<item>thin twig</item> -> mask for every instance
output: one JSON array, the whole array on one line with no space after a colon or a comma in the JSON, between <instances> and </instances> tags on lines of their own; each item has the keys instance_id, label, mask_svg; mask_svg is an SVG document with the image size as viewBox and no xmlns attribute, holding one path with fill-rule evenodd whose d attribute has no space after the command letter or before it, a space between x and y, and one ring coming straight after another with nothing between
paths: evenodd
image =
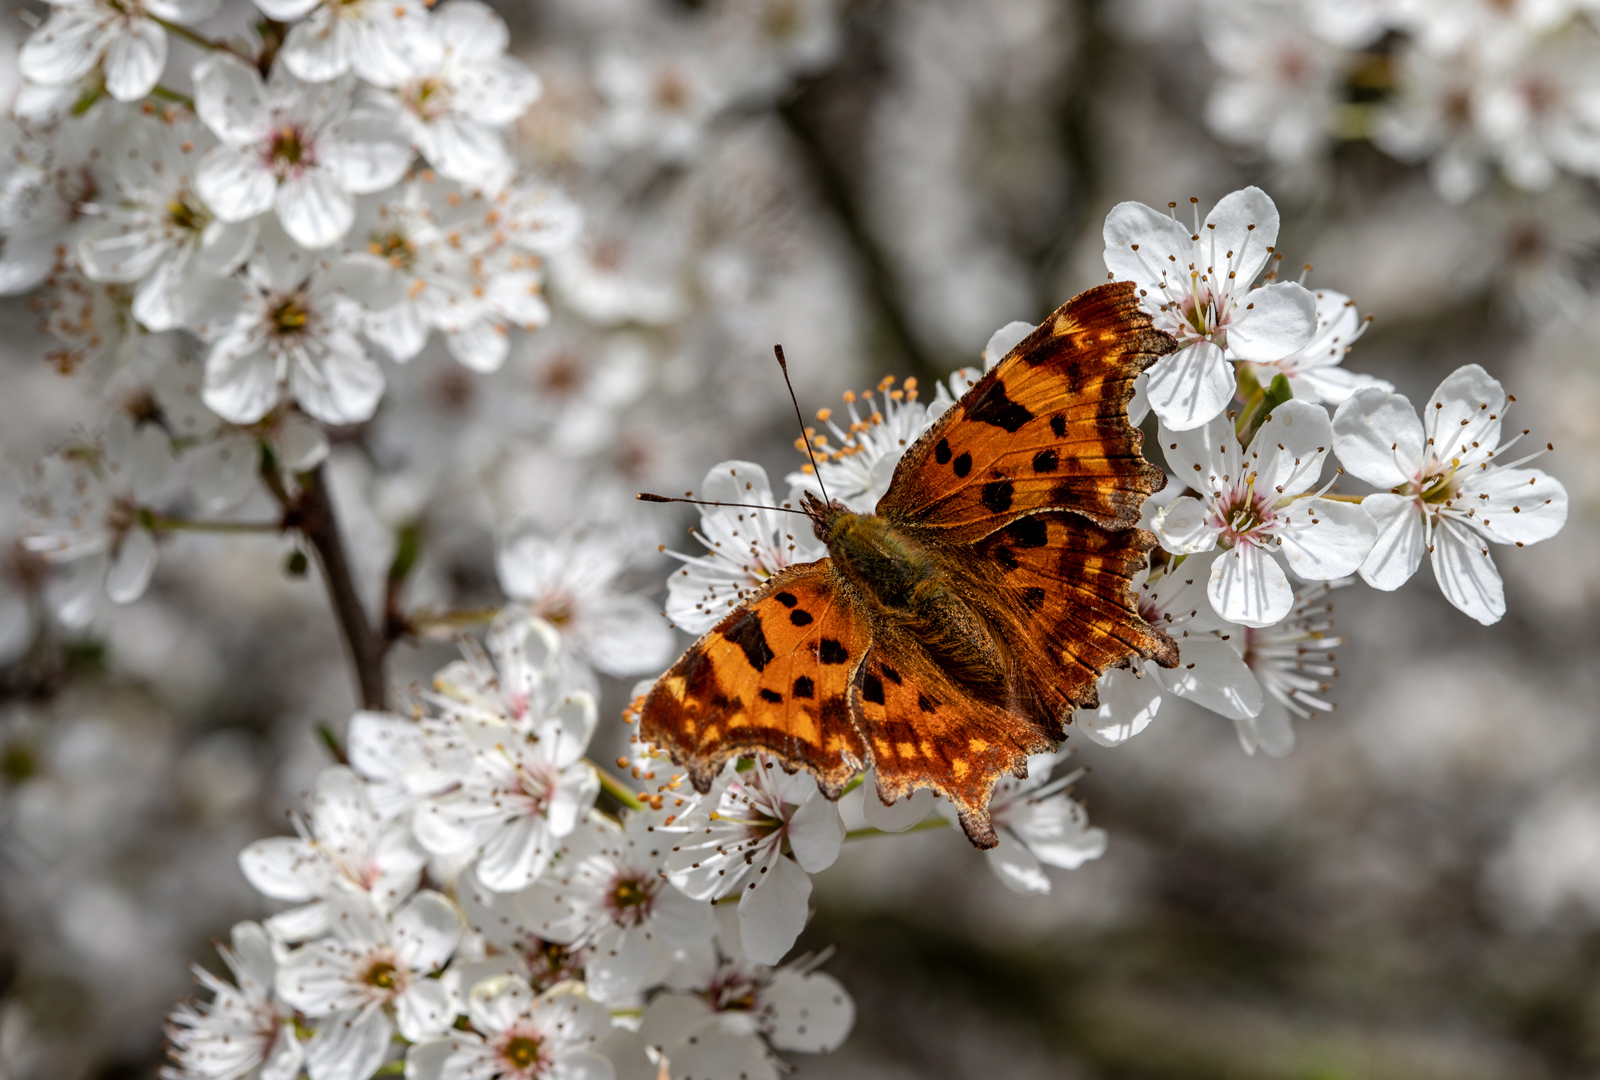
<instances>
[{"instance_id":1,"label":"thin twig","mask_svg":"<svg viewBox=\"0 0 1600 1080\"><path fill-rule=\"evenodd\" d=\"M158 84L150 90L150 96L169 101L183 106L191 111L195 110L196 106L192 97Z\"/></svg>"},{"instance_id":2,"label":"thin twig","mask_svg":"<svg viewBox=\"0 0 1600 1080\"><path fill-rule=\"evenodd\" d=\"M209 51L221 51L229 53L254 66L255 59L241 52L229 43L212 40L181 24L155 15L146 10L144 16L163 28L167 32Z\"/></svg>"},{"instance_id":3,"label":"thin twig","mask_svg":"<svg viewBox=\"0 0 1600 1080\"><path fill-rule=\"evenodd\" d=\"M645 805L624 783L613 776L605 769L590 759L586 758L582 759L594 770L602 788L625 806L634 810L643 810Z\"/></svg>"}]
</instances>

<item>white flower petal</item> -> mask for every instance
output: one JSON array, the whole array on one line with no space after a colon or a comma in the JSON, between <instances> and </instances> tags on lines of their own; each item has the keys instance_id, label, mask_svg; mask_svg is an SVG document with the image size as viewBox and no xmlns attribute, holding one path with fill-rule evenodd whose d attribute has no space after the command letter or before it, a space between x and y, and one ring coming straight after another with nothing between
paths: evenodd
<instances>
[{"instance_id":1,"label":"white flower petal","mask_svg":"<svg viewBox=\"0 0 1600 1080\"><path fill-rule=\"evenodd\" d=\"M1272 199L1258 187L1249 186L1224 196L1207 215L1201 233L1202 241L1218 253L1238 252L1232 265L1238 282L1245 284L1253 282L1267 265L1280 228L1280 216ZM1224 257L1214 259L1214 265L1223 265Z\"/></svg>"},{"instance_id":2,"label":"white flower petal","mask_svg":"<svg viewBox=\"0 0 1600 1080\"><path fill-rule=\"evenodd\" d=\"M1147 370L1147 395L1151 408L1171 430L1182 432L1201 426L1221 414L1235 394L1236 378L1232 365L1225 359L1222 350L1209 341L1201 341L1163 357Z\"/></svg>"},{"instance_id":3,"label":"white flower petal","mask_svg":"<svg viewBox=\"0 0 1600 1080\"><path fill-rule=\"evenodd\" d=\"M264 86L256 69L230 54L214 51L194 66L195 102L197 115L224 143L240 147L252 144L265 134L269 119ZM215 211L217 205L206 196Z\"/></svg>"},{"instance_id":4,"label":"white flower petal","mask_svg":"<svg viewBox=\"0 0 1600 1080\"><path fill-rule=\"evenodd\" d=\"M210 149L201 161L196 173L196 189L211 209L224 221L241 222L258 215L272 207L277 189L276 179L257 154L250 150L221 145Z\"/></svg>"},{"instance_id":5,"label":"white flower petal","mask_svg":"<svg viewBox=\"0 0 1600 1080\"><path fill-rule=\"evenodd\" d=\"M812 884L806 873L791 859L780 857L772 861L767 873L760 875L753 888L745 890L739 904L740 940L746 955L757 963L777 964L793 945L807 921Z\"/></svg>"},{"instance_id":6,"label":"white flower petal","mask_svg":"<svg viewBox=\"0 0 1600 1080\"><path fill-rule=\"evenodd\" d=\"M207 357L202 397L206 406L230 423L249 424L259 421L276 405L279 395L277 367L262 341L241 333L225 337L216 343Z\"/></svg>"},{"instance_id":7,"label":"white flower petal","mask_svg":"<svg viewBox=\"0 0 1600 1080\"><path fill-rule=\"evenodd\" d=\"M839 1047L852 1029L855 1017L855 1007L851 996L837 980L826 973L816 972L805 974L786 968L775 971L762 996L766 1011L768 1039L776 1049L815 1053L831 1052Z\"/></svg>"},{"instance_id":8,"label":"white flower petal","mask_svg":"<svg viewBox=\"0 0 1600 1080\"><path fill-rule=\"evenodd\" d=\"M1480 623L1489 626L1502 618L1506 610L1502 580L1484 541L1472 532L1459 526L1450 527L1441 521L1433 530L1433 548L1431 561L1435 577L1447 601Z\"/></svg>"},{"instance_id":9,"label":"white flower petal","mask_svg":"<svg viewBox=\"0 0 1600 1080\"><path fill-rule=\"evenodd\" d=\"M1142 667L1137 660L1134 667L1108 670L1099 678L1098 689L1100 704L1096 710L1077 710L1072 720L1090 739L1104 746L1116 746L1144 729L1154 718L1160 707L1162 696L1160 683L1148 674L1141 674Z\"/></svg>"},{"instance_id":10,"label":"white flower petal","mask_svg":"<svg viewBox=\"0 0 1600 1080\"><path fill-rule=\"evenodd\" d=\"M93 6L63 5L53 7L49 18L23 45L18 56L18 66L21 74L30 81L50 86L76 83L95 67L107 45L108 32L102 25L100 13Z\"/></svg>"},{"instance_id":11,"label":"white flower petal","mask_svg":"<svg viewBox=\"0 0 1600 1080\"><path fill-rule=\"evenodd\" d=\"M1212 633L1191 633L1181 638L1179 665L1174 669L1153 668L1156 678L1167 691L1230 719L1252 716L1262 709L1263 693L1260 684L1233 644Z\"/></svg>"},{"instance_id":12,"label":"white flower petal","mask_svg":"<svg viewBox=\"0 0 1600 1080\"><path fill-rule=\"evenodd\" d=\"M1249 291L1241 298L1245 306L1227 330L1228 351L1231 357L1252 362L1267 363L1279 360L1304 348L1315 333L1317 326L1315 296L1296 282L1280 282Z\"/></svg>"},{"instance_id":13,"label":"white flower petal","mask_svg":"<svg viewBox=\"0 0 1600 1080\"><path fill-rule=\"evenodd\" d=\"M128 533L114 552L106 580L106 593L112 601L120 604L131 603L143 595L155 570L158 558L158 550L155 538L148 530L137 528Z\"/></svg>"},{"instance_id":14,"label":"white flower petal","mask_svg":"<svg viewBox=\"0 0 1600 1080\"><path fill-rule=\"evenodd\" d=\"M786 832L795 857L802 869L810 873L817 873L827 868L836 860L842 847L845 831L836 803L826 798L819 791L810 796L794 813L788 823Z\"/></svg>"},{"instance_id":15,"label":"white flower petal","mask_svg":"<svg viewBox=\"0 0 1600 1080\"><path fill-rule=\"evenodd\" d=\"M984 852L985 861L997 878L1011 891L1026 895L1050 893L1051 885L1038 860L1026 846L1007 832L1001 830L997 846Z\"/></svg>"},{"instance_id":16,"label":"white flower petal","mask_svg":"<svg viewBox=\"0 0 1600 1080\"><path fill-rule=\"evenodd\" d=\"M1412 481L1423 463L1424 437L1423 426L1410 402L1403 396L1376 389L1362 389L1357 391L1337 409L1332 422L1334 452L1346 471L1378 487L1393 488Z\"/></svg>"},{"instance_id":17,"label":"white flower petal","mask_svg":"<svg viewBox=\"0 0 1600 1080\"><path fill-rule=\"evenodd\" d=\"M137 101L150 93L160 79L166 63L167 51L166 33L159 25L147 19L131 19L112 41L104 59L104 68L107 92L116 100L126 102Z\"/></svg>"},{"instance_id":18,"label":"white flower petal","mask_svg":"<svg viewBox=\"0 0 1600 1080\"><path fill-rule=\"evenodd\" d=\"M368 1080L382 1063L394 1031L393 1024L380 1006L372 1005L360 1010L327 1016L318 1026L317 1032L306 1045L305 1064L311 1080Z\"/></svg>"},{"instance_id":19,"label":"white flower petal","mask_svg":"<svg viewBox=\"0 0 1600 1080\"><path fill-rule=\"evenodd\" d=\"M1360 568L1360 576L1372 587L1385 591L1397 589L1412 577L1418 568L1427 545L1424 513L1418 499L1411 496L1386 493L1365 496L1361 506L1374 520L1377 530L1373 546Z\"/></svg>"},{"instance_id":20,"label":"white flower petal","mask_svg":"<svg viewBox=\"0 0 1600 1080\"><path fill-rule=\"evenodd\" d=\"M449 1030L456 1016L456 1003L449 987L444 980L428 979L416 979L395 1002L395 1015L400 1034L414 1043L436 1038Z\"/></svg>"},{"instance_id":21,"label":"white flower petal","mask_svg":"<svg viewBox=\"0 0 1600 1080\"><path fill-rule=\"evenodd\" d=\"M1170 216L1139 202L1123 202L1114 207L1107 217L1103 229L1105 247L1104 260L1108 269L1117 279L1134 281L1152 297L1159 298L1164 294L1163 283L1183 271L1192 259L1192 244L1189 231ZM1161 299L1154 299L1152 306L1161 303Z\"/></svg>"},{"instance_id":22,"label":"white flower petal","mask_svg":"<svg viewBox=\"0 0 1600 1080\"><path fill-rule=\"evenodd\" d=\"M330 11L325 5L313 18L297 22L291 28L279 54L280 60L296 78L315 83L326 82L346 73L350 66L351 35L347 20Z\"/></svg>"},{"instance_id":23,"label":"white flower petal","mask_svg":"<svg viewBox=\"0 0 1600 1080\"><path fill-rule=\"evenodd\" d=\"M348 231L354 219L354 202L330 171L313 167L298 176L284 181L277 189L274 200L279 220L287 234L303 247L314 249L325 247L341 239Z\"/></svg>"},{"instance_id":24,"label":"white flower petal","mask_svg":"<svg viewBox=\"0 0 1600 1080\"><path fill-rule=\"evenodd\" d=\"M339 333L328 335L322 340L327 349L320 372L305 362L296 365L291 374L294 397L306 414L330 424L351 424L371 419L384 392L385 380L381 369L351 335Z\"/></svg>"},{"instance_id":25,"label":"white flower petal","mask_svg":"<svg viewBox=\"0 0 1600 1080\"><path fill-rule=\"evenodd\" d=\"M1373 549L1378 537L1378 527L1369 513L1359 504L1336 502L1321 497L1296 501L1284 515L1299 526L1282 532L1279 552L1287 561L1289 570L1304 580L1326 581L1347 576L1359 570Z\"/></svg>"},{"instance_id":26,"label":"white flower petal","mask_svg":"<svg viewBox=\"0 0 1600 1080\"><path fill-rule=\"evenodd\" d=\"M905 831L924 819L935 809L937 797L931 789L919 789L910 796L886 805L879 795L875 770L870 770L863 785L863 815L868 825L881 831L893 833Z\"/></svg>"},{"instance_id":27,"label":"white flower petal","mask_svg":"<svg viewBox=\"0 0 1600 1080\"><path fill-rule=\"evenodd\" d=\"M1212 550L1215 546L1220 531L1211 523L1209 509L1205 504L1190 496L1181 496L1160 509L1152 525L1152 529L1166 550L1175 554L1196 554Z\"/></svg>"},{"instance_id":28,"label":"white flower petal","mask_svg":"<svg viewBox=\"0 0 1600 1080\"><path fill-rule=\"evenodd\" d=\"M273 837L253 842L240 853L239 865L247 880L260 892L272 898L303 903L312 900L316 894L307 886L303 868L320 858L309 843L296 837Z\"/></svg>"},{"instance_id":29,"label":"white flower petal","mask_svg":"<svg viewBox=\"0 0 1600 1080\"><path fill-rule=\"evenodd\" d=\"M1476 363L1459 368L1442 381L1423 410L1424 429L1436 455L1447 460L1452 457L1477 458L1498 448L1502 421L1508 402L1503 386Z\"/></svg>"},{"instance_id":30,"label":"white flower petal","mask_svg":"<svg viewBox=\"0 0 1600 1080\"><path fill-rule=\"evenodd\" d=\"M1565 524L1568 511L1568 496L1563 484L1542 471L1534 469L1492 469L1469 477L1463 485L1459 503L1477 511L1473 521L1481 532L1497 543L1536 543L1555 535Z\"/></svg>"},{"instance_id":31,"label":"white flower petal","mask_svg":"<svg viewBox=\"0 0 1600 1080\"><path fill-rule=\"evenodd\" d=\"M398 116L392 109L366 107L354 111L327 131L321 142L319 164L330 172L344 189L353 194L368 194L390 187L401 179L414 156L410 141L403 133Z\"/></svg>"},{"instance_id":32,"label":"white flower petal","mask_svg":"<svg viewBox=\"0 0 1600 1080\"><path fill-rule=\"evenodd\" d=\"M1227 621L1249 627L1267 627L1283 619L1293 607L1293 591L1282 568L1275 559L1254 543L1241 543L1233 549L1223 552L1212 565L1208 583L1208 595L1216 612Z\"/></svg>"}]
</instances>

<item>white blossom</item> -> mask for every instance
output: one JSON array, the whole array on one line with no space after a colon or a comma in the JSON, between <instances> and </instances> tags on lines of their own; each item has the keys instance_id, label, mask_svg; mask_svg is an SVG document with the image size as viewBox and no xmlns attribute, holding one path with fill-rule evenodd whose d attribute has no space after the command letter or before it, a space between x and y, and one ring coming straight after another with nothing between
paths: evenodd
<instances>
[{"instance_id":1,"label":"white blossom","mask_svg":"<svg viewBox=\"0 0 1600 1080\"><path fill-rule=\"evenodd\" d=\"M1143 730L1157 716L1165 692L1184 698L1240 724L1259 713L1263 702L1261 687L1240 655L1240 628L1229 625L1215 611L1206 593L1216 555L1207 553L1167 562L1158 575L1143 569L1133 579L1141 617L1170 636L1179 647L1178 667L1167 669L1149 660L1134 659L1127 668L1114 668L1101 675L1098 683L1099 707L1077 711L1073 722L1097 743L1114 747Z\"/></svg>"},{"instance_id":2,"label":"white blossom","mask_svg":"<svg viewBox=\"0 0 1600 1080\"><path fill-rule=\"evenodd\" d=\"M290 73L309 82L326 82L351 73L377 86L393 86L437 63L441 46L430 22L425 0L256 0L256 6L270 18L292 24L279 58Z\"/></svg>"},{"instance_id":3,"label":"white blossom","mask_svg":"<svg viewBox=\"0 0 1600 1080\"><path fill-rule=\"evenodd\" d=\"M1317 328L1313 337L1303 348L1269 364L1249 365L1261 385L1268 385L1276 375L1283 375L1295 397L1336 406L1343 403L1355 390L1370 387L1392 390L1392 384L1372 376L1348 370L1340 365L1353 342L1363 334L1370 320L1362 320L1352 299L1332 290L1320 289L1315 292Z\"/></svg>"},{"instance_id":4,"label":"white blossom","mask_svg":"<svg viewBox=\"0 0 1600 1080\"><path fill-rule=\"evenodd\" d=\"M258 924L242 921L231 929L231 948L218 945L219 953L234 977L232 985L196 965L194 971L197 981L213 994L209 1002L181 1005L168 1016L166 1031L172 1063L161 1068L162 1080L294 1080L303 1065L304 1049L296 1034L292 1014L277 1001L274 989L278 958L274 943Z\"/></svg>"},{"instance_id":5,"label":"white blossom","mask_svg":"<svg viewBox=\"0 0 1600 1080\"><path fill-rule=\"evenodd\" d=\"M807 921L811 882L808 874L820 872L836 860L845 834L836 804L825 798L809 773L788 774L762 754L744 772L730 762L709 793L683 812L670 828L682 834L665 863L669 880L690 897L699 900L738 896L742 948L747 956L761 963L775 963L787 953Z\"/></svg>"},{"instance_id":6,"label":"white blossom","mask_svg":"<svg viewBox=\"0 0 1600 1080\"><path fill-rule=\"evenodd\" d=\"M311 1080L367 1080L386 1058L395 1031L413 1043L435 1038L449 1029L458 1007L445 981L427 977L445 966L461 937L462 923L457 909L437 892L421 891L386 918L363 899L338 903L330 923L333 936L312 942L289 954L277 969L276 986L282 999L319 1023L305 1050L305 1066Z\"/></svg>"},{"instance_id":7,"label":"white blossom","mask_svg":"<svg viewBox=\"0 0 1600 1080\"><path fill-rule=\"evenodd\" d=\"M1177 498L1159 512L1153 527L1164 548L1177 555L1224 549L1211 567L1208 595L1216 612L1230 622L1246 626L1268 626L1281 620L1293 606L1293 590L1276 556L1281 553L1299 578L1324 581L1353 573L1372 550L1377 528L1363 506L1323 498L1321 490L1302 497L1319 479L1334 437L1324 408L1298 399L1279 405L1242 451L1231 418L1220 416L1199 428L1179 433L1160 427L1162 447L1170 466L1202 494Z\"/></svg>"},{"instance_id":8,"label":"white blossom","mask_svg":"<svg viewBox=\"0 0 1600 1080\"><path fill-rule=\"evenodd\" d=\"M678 835L660 827L663 815L649 810L628 814L621 829L598 817L582 824L568 840L560 864L517 896L517 910L543 939L587 950L586 979L590 992L601 1001L621 1001L664 979L676 951L709 941L714 930L710 903L689 898L668 881L661 870Z\"/></svg>"},{"instance_id":9,"label":"white blossom","mask_svg":"<svg viewBox=\"0 0 1600 1080\"><path fill-rule=\"evenodd\" d=\"M422 155L444 176L463 183L493 190L503 187L515 167L498 131L517 120L540 95L542 86L537 76L521 62L505 55L509 42L509 33L501 17L479 0L452 0L429 17L429 31L438 44L437 63L402 83L397 90L405 130Z\"/></svg>"},{"instance_id":10,"label":"white blossom","mask_svg":"<svg viewBox=\"0 0 1600 1080\"><path fill-rule=\"evenodd\" d=\"M1430 554L1435 577L1449 602L1484 625L1498 621L1506 611L1502 582L1487 543L1527 545L1553 536L1567 520L1567 494L1563 484L1539 470L1520 467L1539 452L1509 463L1498 460L1521 436L1501 442L1503 418L1510 402L1502 386L1478 365L1464 365L1445 379L1430 398L1420 420L1406 397L1377 390L1360 390L1335 413L1334 446L1347 471L1387 491L1365 497L1361 505L1378 524L1377 542L1359 568L1362 579L1379 590L1395 590L1416 572L1425 551Z\"/></svg>"},{"instance_id":11,"label":"white blossom","mask_svg":"<svg viewBox=\"0 0 1600 1080\"><path fill-rule=\"evenodd\" d=\"M1315 298L1298 283L1284 282L1252 288L1271 260L1279 226L1279 213L1269 196L1252 186L1222 198L1201 223L1197 216L1192 232L1170 216L1138 202L1122 202L1109 213L1104 226L1105 262L1112 279L1131 280L1140 287L1142 305L1154 317L1156 326L1177 338L1179 351L1163 357L1148 369L1146 391L1151 407L1174 432L1192 430L1220 415L1235 392L1235 376L1228 359L1270 364L1306 347L1316 329Z\"/></svg>"},{"instance_id":12,"label":"white blossom","mask_svg":"<svg viewBox=\"0 0 1600 1080\"><path fill-rule=\"evenodd\" d=\"M1070 797L1070 785L1083 775L1081 770L1050 779L1059 759L1047 753L1029 756L1026 780L1004 775L996 785L988 809L998 837L997 846L982 853L993 874L1011 891L1027 895L1049 893L1052 885L1042 865L1073 869L1104 854L1108 837L1103 829L1090 826L1085 808ZM958 823L958 815L952 804L945 802L940 808L952 823Z\"/></svg>"},{"instance_id":13,"label":"white blossom","mask_svg":"<svg viewBox=\"0 0 1600 1080\"><path fill-rule=\"evenodd\" d=\"M773 510L753 510L746 506L702 506L700 528L692 535L707 551L706 555L692 556L670 553L684 564L668 578L667 616L675 625L691 633L701 633L711 627L776 572L790 565L812 561L824 552L805 517L779 511L764 468L748 461L724 461L710 468L699 490L698 498L712 502L753 504Z\"/></svg>"},{"instance_id":14,"label":"white blossom","mask_svg":"<svg viewBox=\"0 0 1600 1080\"><path fill-rule=\"evenodd\" d=\"M135 101L149 94L162 77L167 55L167 35L157 18L188 25L204 19L217 9L217 0L52 0L50 17L24 44L17 61L23 77L50 87L74 83L88 75L99 64L103 69L106 91L119 101Z\"/></svg>"},{"instance_id":15,"label":"white blossom","mask_svg":"<svg viewBox=\"0 0 1600 1080\"><path fill-rule=\"evenodd\" d=\"M318 776L309 820L294 819L299 837L268 838L251 844L240 854L240 866L250 883L267 896L304 905L275 915L267 924L276 937L290 941L307 940L329 932L329 898L351 892L364 895L379 912L391 911L417 888L426 859L404 822L383 822L368 796L365 782L350 769L336 766L324 769Z\"/></svg>"},{"instance_id":16,"label":"white blossom","mask_svg":"<svg viewBox=\"0 0 1600 1080\"><path fill-rule=\"evenodd\" d=\"M792 486L820 493L825 486L828 495L858 513L871 513L880 498L887 492L896 466L907 449L959 394L947 395L941 385L933 405L919 401L917 380L909 378L896 390L893 377L885 377L875 391L845 392L844 400L849 419L843 427L830 409L818 410L817 419L827 429L819 434L808 427L806 437L813 442L821 480L820 484L809 463L786 478ZM962 391L973 381L960 372L950 382ZM829 442L829 433L838 444Z\"/></svg>"},{"instance_id":17,"label":"white blossom","mask_svg":"<svg viewBox=\"0 0 1600 1080\"><path fill-rule=\"evenodd\" d=\"M407 1052L406 1076L411 1080L454 1080L458 1078L498 1077L513 1080L612 1080L614 1073L611 1063L597 1051L599 1041L611 1032L611 1018L605 1007L583 996L576 988L561 987L536 996L526 981L512 974L480 982L467 997L466 1011L473 1030L418 1044Z\"/></svg>"},{"instance_id":18,"label":"white blossom","mask_svg":"<svg viewBox=\"0 0 1600 1080\"><path fill-rule=\"evenodd\" d=\"M399 181L413 154L393 105L358 90L348 75L325 83L303 83L279 64L265 83L256 69L228 54L211 54L194 68L196 111L223 144L206 152L195 177L200 195L221 220L239 223L274 208L285 231L300 245L314 249L334 243L347 232L355 217L354 196L384 189ZM379 6L376 0L366 0L360 7Z\"/></svg>"},{"instance_id":19,"label":"white blossom","mask_svg":"<svg viewBox=\"0 0 1600 1080\"><path fill-rule=\"evenodd\" d=\"M1296 604L1287 618L1273 627L1243 630L1244 660L1265 691L1263 708L1253 719L1236 721L1236 728L1245 752L1253 754L1258 747L1273 757L1285 756L1295 743L1291 715L1304 719L1316 712L1330 712L1334 706L1322 697L1331 689L1331 679L1338 674L1332 650L1344 643L1344 637L1331 635L1333 606L1326 599L1331 590L1351 583L1352 578L1310 584L1296 590Z\"/></svg>"}]
</instances>

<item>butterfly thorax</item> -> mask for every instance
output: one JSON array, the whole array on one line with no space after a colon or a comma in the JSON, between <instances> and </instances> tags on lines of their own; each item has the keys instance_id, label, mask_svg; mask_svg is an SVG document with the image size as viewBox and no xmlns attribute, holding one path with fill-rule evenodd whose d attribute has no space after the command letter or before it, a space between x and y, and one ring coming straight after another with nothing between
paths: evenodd
<instances>
[{"instance_id":1,"label":"butterfly thorax","mask_svg":"<svg viewBox=\"0 0 1600 1080\"><path fill-rule=\"evenodd\" d=\"M892 620L908 628L933 658L969 687L992 697L1003 693L1006 665L1002 648L988 621L961 595L936 550L880 516L854 513L837 504L827 504L808 498L805 509L812 515L818 537L827 544L834 571L853 586L852 592L872 620Z\"/></svg>"}]
</instances>

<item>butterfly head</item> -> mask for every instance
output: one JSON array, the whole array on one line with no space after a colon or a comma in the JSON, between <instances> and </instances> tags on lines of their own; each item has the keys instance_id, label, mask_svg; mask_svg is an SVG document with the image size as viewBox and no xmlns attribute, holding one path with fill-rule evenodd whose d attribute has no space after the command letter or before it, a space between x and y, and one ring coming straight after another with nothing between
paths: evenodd
<instances>
[{"instance_id":1,"label":"butterfly head","mask_svg":"<svg viewBox=\"0 0 1600 1080\"><path fill-rule=\"evenodd\" d=\"M856 516L845 506L836 500L826 501L814 493L807 491L801 497L802 510L812 519L815 537L824 543L830 543L837 532L840 523L844 518Z\"/></svg>"}]
</instances>

